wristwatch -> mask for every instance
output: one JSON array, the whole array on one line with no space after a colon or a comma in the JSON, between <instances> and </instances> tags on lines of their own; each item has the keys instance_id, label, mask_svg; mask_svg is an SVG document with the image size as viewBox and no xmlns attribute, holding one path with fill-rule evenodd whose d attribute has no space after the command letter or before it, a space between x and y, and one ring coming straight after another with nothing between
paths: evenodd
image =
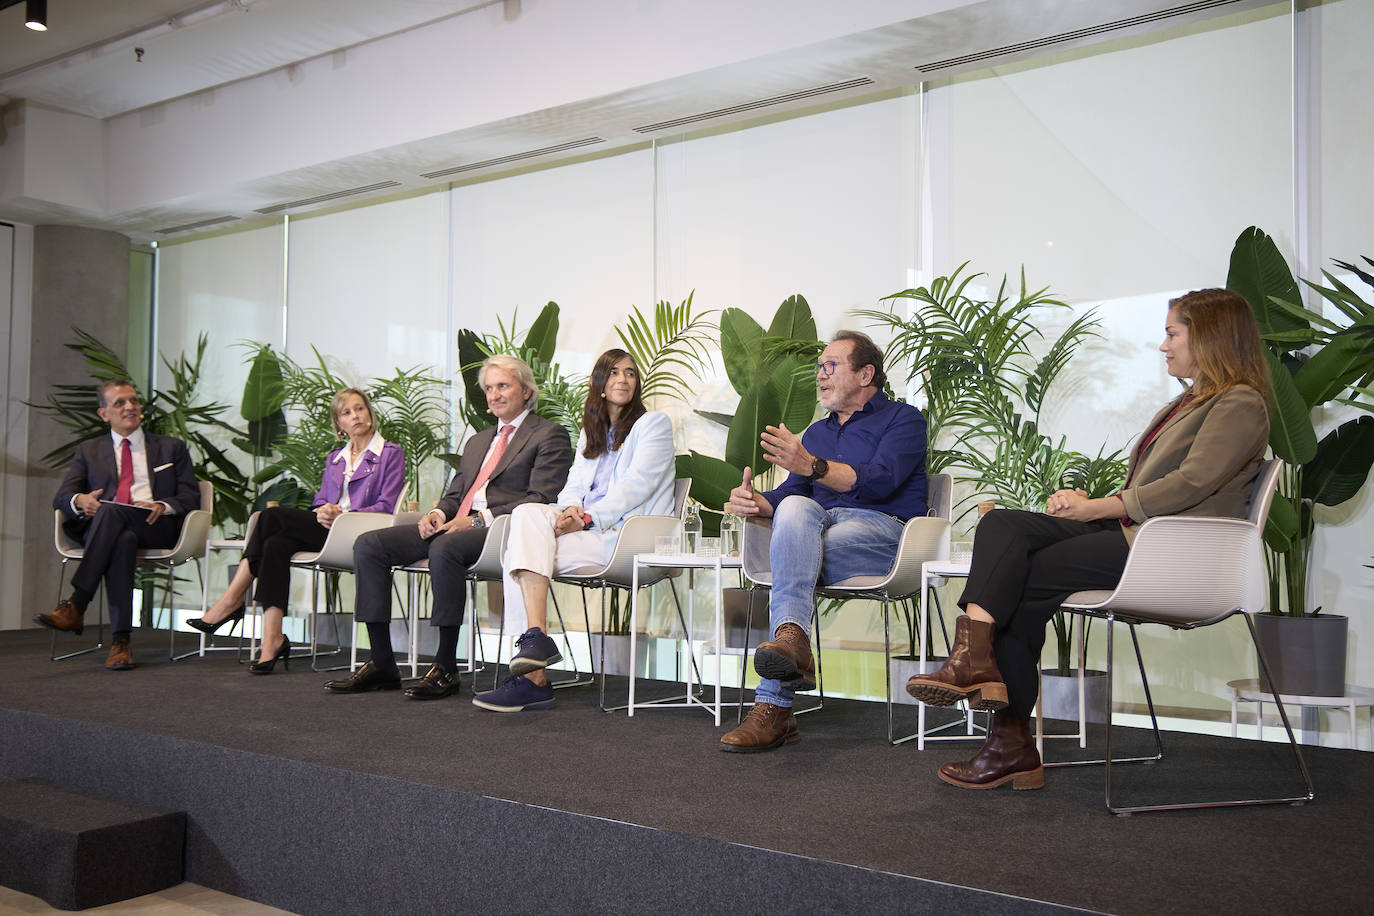
<instances>
[{"instance_id":1,"label":"wristwatch","mask_svg":"<svg viewBox=\"0 0 1374 916\"><path fill-rule=\"evenodd\" d=\"M829 469L827 460L817 457L813 458L811 474L806 478L810 481L815 481L827 475Z\"/></svg>"},{"instance_id":2,"label":"wristwatch","mask_svg":"<svg viewBox=\"0 0 1374 916\"><path fill-rule=\"evenodd\" d=\"M470 524L471 528L478 529L486 527L486 523L484 517L479 513L473 513L470 517Z\"/></svg>"}]
</instances>

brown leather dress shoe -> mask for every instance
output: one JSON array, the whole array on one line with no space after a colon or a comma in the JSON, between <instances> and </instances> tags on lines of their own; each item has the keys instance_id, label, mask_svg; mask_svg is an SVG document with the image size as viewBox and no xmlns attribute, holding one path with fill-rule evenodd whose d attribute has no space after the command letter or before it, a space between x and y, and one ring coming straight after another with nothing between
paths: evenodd
<instances>
[{"instance_id":1,"label":"brown leather dress shoe","mask_svg":"<svg viewBox=\"0 0 1374 916\"><path fill-rule=\"evenodd\" d=\"M999 711L1008 705L1008 693L994 659L992 645L995 624L973 620L964 614L956 620L956 637L948 659L940 669L930 674L918 674L908 680L906 687L908 693L921 702L935 706L951 706L966 698L974 709Z\"/></svg>"},{"instance_id":2,"label":"brown leather dress shoe","mask_svg":"<svg viewBox=\"0 0 1374 916\"><path fill-rule=\"evenodd\" d=\"M106 663L106 669L115 671L128 670L134 667L130 646L129 638L116 638L113 642Z\"/></svg>"},{"instance_id":3,"label":"brown leather dress shoe","mask_svg":"<svg viewBox=\"0 0 1374 916\"><path fill-rule=\"evenodd\" d=\"M998 712L993 715L984 747L969 761L942 764L938 775L945 782L962 788L977 789L993 789L1011 780L1013 789L1021 790L1042 788L1044 784L1043 767L1027 720L1016 718L1005 712Z\"/></svg>"},{"instance_id":4,"label":"brown leather dress shoe","mask_svg":"<svg viewBox=\"0 0 1374 916\"><path fill-rule=\"evenodd\" d=\"M754 667L760 677L777 680L783 687L796 691L814 690L816 686L814 660L805 631L795 624L785 623L779 627L772 641L761 643L755 651Z\"/></svg>"},{"instance_id":5,"label":"brown leather dress shoe","mask_svg":"<svg viewBox=\"0 0 1374 916\"><path fill-rule=\"evenodd\" d=\"M742 724L721 738L720 747L722 751L736 753L751 753L770 750L798 741L799 735L792 709L765 703L755 703Z\"/></svg>"},{"instance_id":6,"label":"brown leather dress shoe","mask_svg":"<svg viewBox=\"0 0 1374 916\"><path fill-rule=\"evenodd\" d=\"M72 632L79 635L84 631L84 613L78 610L70 600L62 601L52 612L35 614L32 619L36 623L53 629Z\"/></svg>"}]
</instances>

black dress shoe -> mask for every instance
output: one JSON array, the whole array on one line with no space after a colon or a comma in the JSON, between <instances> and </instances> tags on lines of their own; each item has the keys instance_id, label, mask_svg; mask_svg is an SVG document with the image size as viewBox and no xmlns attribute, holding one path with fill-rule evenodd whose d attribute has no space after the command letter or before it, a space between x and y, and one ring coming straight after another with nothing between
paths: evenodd
<instances>
[{"instance_id":1,"label":"black dress shoe","mask_svg":"<svg viewBox=\"0 0 1374 916\"><path fill-rule=\"evenodd\" d=\"M325 689L333 692L352 693L380 690L395 690L401 687L400 671L394 667L387 669L379 668L369 661L345 680L331 680L324 685Z\"/></svg>"},{"instance_id":2,"label":"black dress shoe","mask_svg":"<svg viewBox=\"0 0 1374 916\"><path fill-rule=\"evenodd\" d=\"M419 682L405 688L404 695L409 699L426 700L443 698L459 692L460 685L458 673L449 672L435 663Z\"/></svg>"}]
</instances>

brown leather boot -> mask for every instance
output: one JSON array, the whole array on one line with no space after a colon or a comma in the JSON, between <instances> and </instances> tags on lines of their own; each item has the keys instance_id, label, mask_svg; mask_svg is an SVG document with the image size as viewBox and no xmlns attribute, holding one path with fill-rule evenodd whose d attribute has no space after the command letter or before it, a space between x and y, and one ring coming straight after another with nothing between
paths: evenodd
<instances>
[{"instance_id":1,"label":"brown leather boot","mask_svg":"<svg viewBox=\"0 0 1374 916\"><path fill-rule=\"evenodd\" d=\"M52 612L35 614L32 619L36 623L53 629L72 632L79 635L84 631L84 613L78 610L70 600L62 601Z\"/></svg>"},{"instance_id":2,"label":"brown leather boot","mask_svg":"<svg viewBox=\"0 0 1374 916\"><path fill-rule=\"evenodd\" d=\"M965 614L956 620L956 637L948 659L944 665L934 673L913 675L907 682L907 692L921 702L936 706L951 706L966 698L974 709L999 710L1008 706L1008 694L993 656L992 647L994 624L972 620Z\"/></svg>"},{"instance_id":3,"label":"brown leather boot","mask_svg":"<svg viewBox=\"0 0 1374 916\"><path fill-rule=\"evenodd\" d=\"M779 627L772 640L759 645L755 651L754 668L761 678L777 680L782 686L795 691L808 691L816 688L814 660L807 635L801 627L791 623L784 623Z\"/></svg>"},{"instance_id":4,"label":"brown leather boot","mask_svg":"<svg viewBox=\"0 0 1374 916\"><path fill-rule=\"evenodd\" d=\"M942 764L938 774L943 781L962 788L977 789L992 789L1010 780L1014 790L1041 789L1044 784L1043 767L1027 720L1016 718L1004 711L993 715L984 747L969 761Z\"/></svg>"},{"instance_id":5,"label":"brown leather boot","mask_svg":"<svg viewBox=\"0 0 1374 916\"><path fill-rule=\"evenodd\" d=\"M106 668L110 670L128 670L134 667L129 641L128 637L114 638L106 663Z\"/></svg>"},{"instance_id":6,"label":"brown leather boot","mask_svg":"<svg viewBox=\"0 0 1374 916\"><path fill-rule=\"evenodd\" d=\"M721 738L721 751L736 753L750 753L774 749L799 740L799 734L791 708L756 702L742 724Z\"/></svg>"}]
</instances>

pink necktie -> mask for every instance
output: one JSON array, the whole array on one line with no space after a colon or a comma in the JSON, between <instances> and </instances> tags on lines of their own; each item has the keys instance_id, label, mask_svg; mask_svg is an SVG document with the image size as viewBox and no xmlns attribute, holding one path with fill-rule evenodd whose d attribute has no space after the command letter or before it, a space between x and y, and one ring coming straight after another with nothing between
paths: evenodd
<instances>
[{"instance_id":1,"label":"pink necktie","mask_svg":"<svg viewBox=\"0 0 1374 916\"><path fill-rule=\"evenodd\" d=\"M120 503L132 503L131 490L134 476L132 466L133 460L129 438L122 439L121 457L121 464L116 499Z\"/></svg>"},{"instance_id":2,"label":"pink necktie","mask_svg":"<svg viewBox=\"0 0 1374 916\"><path fill-rule=\"evenodd\" d=\"M504 425L500 431L500 436L494 449L480 470L476 480L463 499L458 510L457 517L463 517L469 514L476 495L487 482L504 453L515 427L511 425Z\"/></svg>"}]
</instances>

